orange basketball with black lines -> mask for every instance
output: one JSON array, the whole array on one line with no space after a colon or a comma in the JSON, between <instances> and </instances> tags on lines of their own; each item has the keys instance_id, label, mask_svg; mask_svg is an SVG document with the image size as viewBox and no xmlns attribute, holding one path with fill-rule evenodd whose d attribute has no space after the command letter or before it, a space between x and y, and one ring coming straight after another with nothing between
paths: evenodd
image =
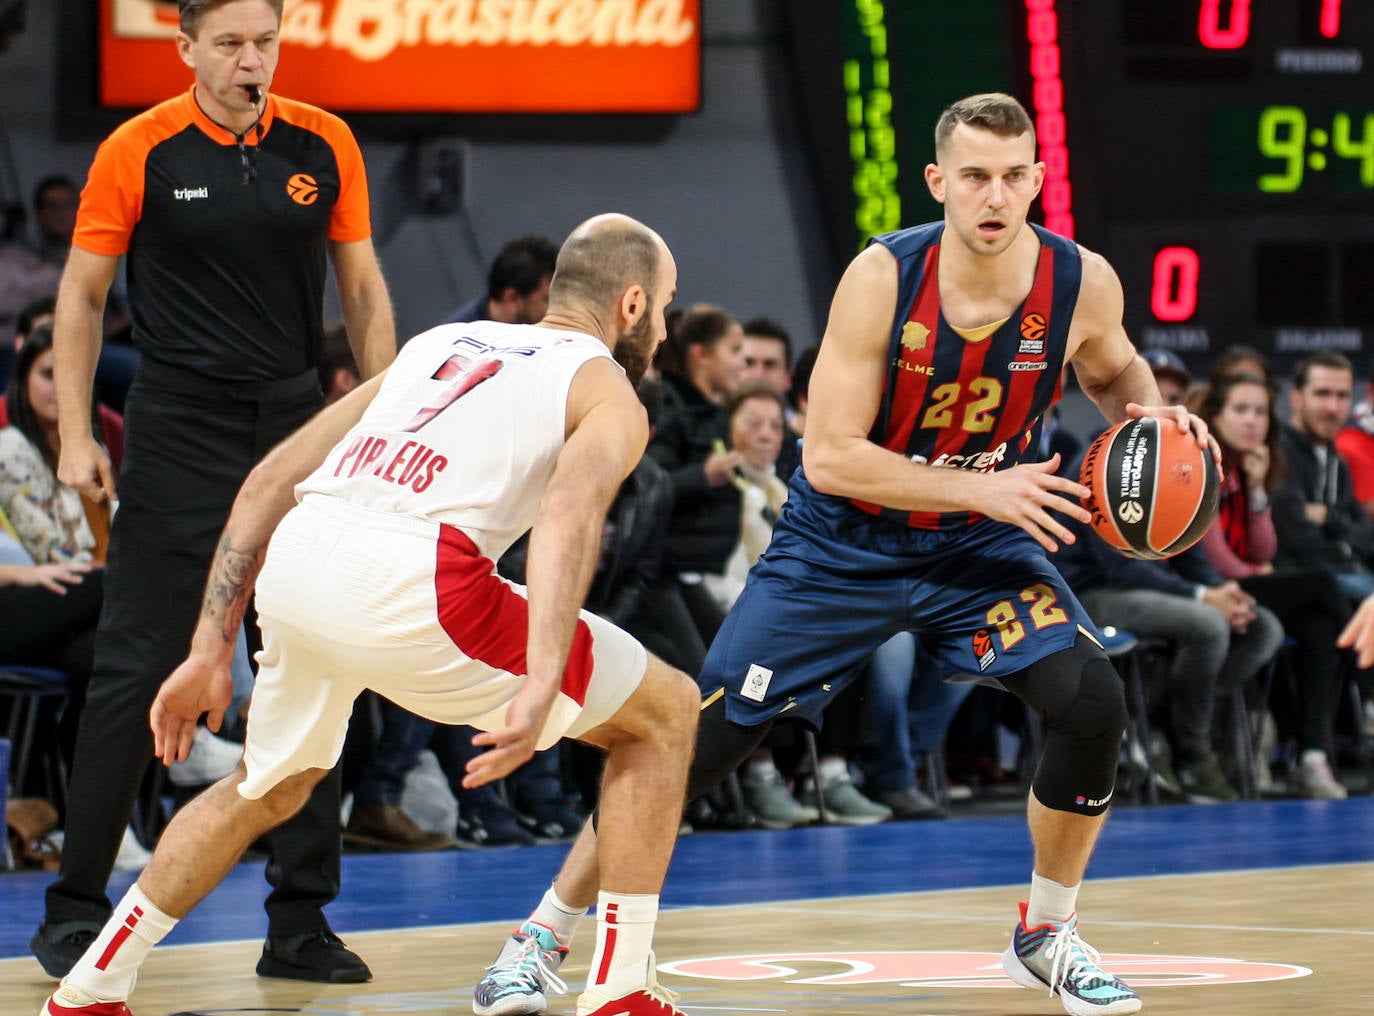
<instances>
[{"instance_id":1,"label":"orange basketball with black lines","mask_svg":"<svg viewBox=\"0 0 1374 1016\"><path fill-rule=\"evenodd\" d=\"M1147 417L1123 422L1105 431L1088 447L1078 479L1091 493L1083 504L1092 514L1091 528L1109 545L1129 556L1145 559L1163 559L1179 553L1199 541L1216 516L1219 500L1219 475L1209 448L1200 447L1193 433L1181 431L1175 423Z\"/></svg>"},{"instance_id":2,"label":"orange basketball with black lines","mask_svg":"<svg viewBox=\"0 0 1374 1016\"><path fill-rule=\"evenodd\" d=\"M313 204L318 199L318 185L315 179L308 174L298 173L291 176L286 184L288 194L295 203L306 206Z\"/></svg>"}]
</instances>

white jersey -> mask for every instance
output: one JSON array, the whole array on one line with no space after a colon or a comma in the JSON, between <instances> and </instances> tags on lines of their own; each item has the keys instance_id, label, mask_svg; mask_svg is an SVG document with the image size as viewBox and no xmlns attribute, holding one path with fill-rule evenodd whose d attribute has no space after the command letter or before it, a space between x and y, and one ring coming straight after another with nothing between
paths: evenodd
<instances>
[{"instance_id":1,"label":"white jersey","mask_svg":"<svg viewBox=\"0 0 1374 1016\"><path fill-rule=\"evenodd\" d=\"M494 561L531 526L565 438L567 397L574 375L589 359L611 356L604 343L590 335L531 326L478 322L441 325L405 343L363 418L329 454L323 464L295 489L298 500L314 494L341 499L354 505L457 527L470 537L482 556Z\"/></svg>"}]
</instances>

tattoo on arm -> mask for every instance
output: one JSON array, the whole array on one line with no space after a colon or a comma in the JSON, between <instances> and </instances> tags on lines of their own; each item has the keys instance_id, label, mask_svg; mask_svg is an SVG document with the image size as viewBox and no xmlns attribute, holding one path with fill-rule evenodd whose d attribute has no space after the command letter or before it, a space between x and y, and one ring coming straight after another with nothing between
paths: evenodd
<instances>
[{"instance_id":1,"label":"tattoo on arm","mask_svg":"<svg viewBox=\"0 0 1374 1016\"><path fill-rule=\"evenodd\" d=\"M227 534L222 537L213 560L202 608L202 617L219 619L221 636L227 644L235 640L261 564L263 547L235 547Z\"/></svg>"}]
</instances>

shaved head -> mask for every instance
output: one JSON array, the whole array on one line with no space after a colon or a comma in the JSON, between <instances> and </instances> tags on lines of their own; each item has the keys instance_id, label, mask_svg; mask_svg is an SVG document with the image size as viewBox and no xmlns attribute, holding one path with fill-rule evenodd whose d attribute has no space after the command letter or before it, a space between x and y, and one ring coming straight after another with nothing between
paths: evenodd
<instances>
[{"instance_id":1,"label":"shaved head","mask_svg":"<svg viewBox=\"0 0 1374 1016\"><path fill-rule=\"evenodd\" d=\"M550 308L573 306L600 311L613 305L629 286L640 285L654 299L663 296L654 292L658 271L666 249L664 242L655 231L629 216L611 213L594 217L579 225L565 241L559 253L549 292Z\"/></svg>"}]
</instances>

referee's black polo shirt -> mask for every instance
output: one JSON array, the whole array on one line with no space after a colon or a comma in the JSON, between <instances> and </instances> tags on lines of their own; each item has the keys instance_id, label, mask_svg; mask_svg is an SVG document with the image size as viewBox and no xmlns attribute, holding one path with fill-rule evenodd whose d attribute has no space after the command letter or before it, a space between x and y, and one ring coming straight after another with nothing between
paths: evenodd
<instances>
[{"instance_id":1,"label":"referee's black polo shirt","mask_svg":"<svg viewBox=\"0 0 1374 1016\"><path fill-rule=\"evenodd\" d=\"M127 274L135 344L152 360L225 382L270 381L298 376L316 366L321 340L327 240L358 241L371 236L369 202L362 156L350 131L339 118L313 106L268 94L259 132L250 130L244 140L247 161L255 164L255 179L245 183L245 159L233 134L209 120L197 103L192 89L125 122L99 147L83 191L73 243L98 255L128 255Z\"/></svg>"}]
</instances>

